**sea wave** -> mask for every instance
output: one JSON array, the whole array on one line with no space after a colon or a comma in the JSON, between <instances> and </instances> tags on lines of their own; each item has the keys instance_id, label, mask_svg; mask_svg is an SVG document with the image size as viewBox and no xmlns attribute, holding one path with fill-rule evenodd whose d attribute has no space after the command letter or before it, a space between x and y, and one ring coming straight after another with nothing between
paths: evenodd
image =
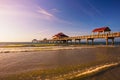
<instances>
[{"instance_id":1,"label":"sea wave","mask_svg":"<svg viewBox=\"0 0 120 80\"><path fill-rule=\"evenodd\" d=\"M92 75L94 75L103 71L107 70L116 66L120 65L120 62L114 62L116 63L111 63L107 64L109 63L106 64L93 67L87 69L82 71L80 70L81 71L77 71L67 74L61 76L55 77L52 79L59 80L77 80L75 79L79 80L77 79L81 80L86 78Z\"/></svg>"},{"instance_id":2,"label":"sea wave","mask_svg":"<svg viewBox=\"0 0 120 80\"><path fill-rule=\"evenodd\" d=\"M0 48L0 53L8 53L21 52L32 52L35 51L33 52L38 51L51 50L71 50L76 49L89 48L95 48L93 47L68 47L58 46L54 46L52 47L23 47L9 48Z\"/></svg>"}]
</instances>

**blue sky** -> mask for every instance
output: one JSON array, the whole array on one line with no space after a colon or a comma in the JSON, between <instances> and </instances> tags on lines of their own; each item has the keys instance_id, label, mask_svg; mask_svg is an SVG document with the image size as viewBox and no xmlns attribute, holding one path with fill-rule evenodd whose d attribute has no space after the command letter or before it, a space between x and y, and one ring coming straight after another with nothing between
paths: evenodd
<instances>
[{"instance_id":1,"label":"blue sky","mask_svg":"<svg viewBox=\"0 0 120 80\"><path fill-rule=\"evenodd\" d=\"M37 39L50 38L55 34L59 32L62 32L70 36L85 35L89 35L93 29L98 27L109 26L113 32L120 31L120 26L119 28L120 22L120 9L120 0L0 0L0 41L3 42L11 42L18 41L16 42L26 41L30 41L35 38Z\"/></svg>"}]
</instances>

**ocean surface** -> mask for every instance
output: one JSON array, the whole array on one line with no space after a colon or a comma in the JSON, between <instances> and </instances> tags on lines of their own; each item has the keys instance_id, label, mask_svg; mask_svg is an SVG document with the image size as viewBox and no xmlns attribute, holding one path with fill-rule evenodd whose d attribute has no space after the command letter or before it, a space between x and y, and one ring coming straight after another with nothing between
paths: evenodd
<instances>
[{"instance_id":1,"label":"ocean surface","mask_svg":"<svg viewBox=\"0 0 120 80\"><path fill-rule=\"evenodd\" d=\"M0 46L15 45L18 44L23 44L30 45L34 43L30 42L0 42ZM105 45L106 44L105 41L101 42L96 42L95 40L94 45ZM115 41L114 45L120 45L120 41ZM80 43L83 44L83 45L87 43L83 41L83 42ZM109 45L111 45L111 41L109 41ZM38 44L43 44L41 43L35 43ZM91 45L91 42L88 43ZM73 41L73 43L74 43L74 42ZM70 43L70 45L71 45L71 44Z\"/></svg>"},{"instance_id":2,"label":"ocean surface","mask_svg":"<svg viewBox=\"0 0 120 80\"><path fill-rule=\"evenodd\" d=\"M74 67L79 66L78 69L82 70L83 67L83 70L88 68L94 67L98 65L102 65L112 63L116 63L120 61L120 47L115 47L111 46L113 47L86 47L82 48L82 47L77 48L71 47L54 47L58 49L50 50L52 48L49 48L49 50L31 51L29 53L28 51L24 52L19 52L18 48L13 48L17 51L18 49L18 52L4 52L0 53L0 80L6 80L6 76L8 76L16 74L25 73L30 71L39 70L45 70L61 68L65 67L67 70L67 67L73 66ZM118 67L111 68L107 70L103 71L91 76L86 77L84 80L120 80L120 75L119 77L120 71L120 66L116 66ZM34 79L30 78L29 80L36 80L38 79ZM76 71L73 67L73 71L71 72ZM76 80L80 80L78 77ZM43 77L45 78L41 80L43 80L47 77ZM30 44L32 43L28 43L26 44ZM13 80L12 78L9 80ZM0 50L4 50L2 49L0 49ZM52 49L54 48L53 46ZM24 78L23 80L25 80ZM51 78L50 80L52 80Z\"/></svg>"}]
</instances>

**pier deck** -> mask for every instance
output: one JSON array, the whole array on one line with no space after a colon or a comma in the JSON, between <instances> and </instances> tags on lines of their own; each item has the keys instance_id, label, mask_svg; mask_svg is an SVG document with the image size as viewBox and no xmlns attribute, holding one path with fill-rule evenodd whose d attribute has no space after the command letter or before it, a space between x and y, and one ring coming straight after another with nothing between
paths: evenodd
<instances>
[{"instance_id":1,"label":"pier deck","mask_svg":"<svg viewBox=\"0 0 120 80\"><path fill-rule=\"evenodd\" d=\"M54 42L59 43L67 43L68 41L72 41L70 42L74 41L77 42L75 41L79 41L79 42L84 39L85 40L86 40L87 45L89 42L89 40L92 40L92 44L94 44L94 39L106 39L106 45L108 45L108 40L111 39L112 40L112 44L114 44L114 39L120 37L120 32L112 32L110 33L98 34L94 34L82 36L78 36L68 37L63 38L51 39L45 41L45 42L52 43L56 43ZM40 42L44 42L43 40Z\"/></svg>"}]
</instances>

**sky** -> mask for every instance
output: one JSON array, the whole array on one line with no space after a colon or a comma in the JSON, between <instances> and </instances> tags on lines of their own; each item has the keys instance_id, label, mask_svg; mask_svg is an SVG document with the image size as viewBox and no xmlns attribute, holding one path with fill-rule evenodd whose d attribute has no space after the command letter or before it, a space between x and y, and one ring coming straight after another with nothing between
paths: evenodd
<instances>
[{"instance_id":1,"label":"sky","mask_svg":"<svg viewBox=\"0 0 120 80\"><path fill-rule=\"evenodd\" d=\"M68 35L69 36L88 35L90 35L92 30L95 28L103 27L105 26L109 26L113 32L120 32L120 0L0 0L0 42L28 42L34 39L42 40L44 38L50 39L53 35L57 33L62 32Z\"/></svg>"}]
</instances>

